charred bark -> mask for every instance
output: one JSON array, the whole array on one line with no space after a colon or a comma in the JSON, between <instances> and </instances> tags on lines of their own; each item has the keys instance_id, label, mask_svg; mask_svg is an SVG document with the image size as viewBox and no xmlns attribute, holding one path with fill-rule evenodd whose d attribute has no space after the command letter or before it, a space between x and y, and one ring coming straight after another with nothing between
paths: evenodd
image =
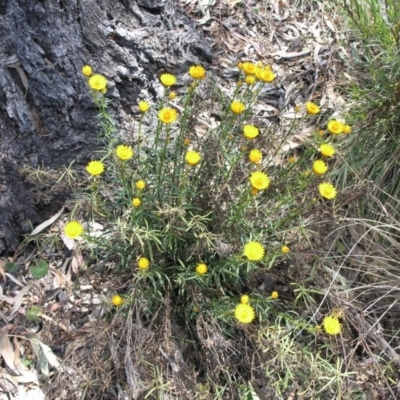
<instances>
[{"instance_id":1,"label":"charred bark","mask_svg":"<svg viewBox=\"0 0 400 400\"><path fill-rule=\"evenodd\" d=\"M90 64L98 72L106 76L109 82L107 95L111 100L111 108L119 134L124 135L124 122L140 98L157 97L157 74L164 71L181 74L192 64L211 62L211 52L205 41L196 30L193 22L172 2L161 0L62 0L0 0L0 254L13 252L18 245L22 234L30 230L29 224L38 224L56 210L69 193L65 193L46 204L35 199L31 192L32 188L20 173L20 168L24 165L54 169L69 164L74 160L81 166L86 164L96 147L99 128L95 117L97 113L80 70L84 64Z\"/></svg>"}]
</instances>

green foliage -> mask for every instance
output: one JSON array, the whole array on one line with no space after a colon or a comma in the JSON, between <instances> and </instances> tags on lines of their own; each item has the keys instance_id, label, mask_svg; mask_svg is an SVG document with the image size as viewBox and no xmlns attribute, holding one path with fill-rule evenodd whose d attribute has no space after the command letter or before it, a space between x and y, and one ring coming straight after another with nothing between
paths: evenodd
<instances>
[{"instance_id":1,"label":"green foliage","mask_svg":"<svg viewBox=\"0 0 400 400\"><path fill-rule=\"evenodd\" d=\"M17 274L18 270L18 268L14 262L6 262L4 267L6 272L7 272L14 275Z\"/></svg>"},{"instance_id":2,"label":"green foliage","mask_svg":"<svg viewBox=\"0 0 400 400\"><path fill-rule=\"evenodd\" d=\"M36 306L32 306L32 307L26 310L26 316L27 320L33 322L37 320L41 311L40 307Z\"/></svg>"},{"instance_id":3,"label":"green foliage","mask_svg":"<svg viewBox=\"0 0 400 400\"><path fill-rule=\"evenodd\" d=\"M384 2L377 0L346 0L343 5L354 31L352 41L352 58L353 62L351 74L356 78L356 83L349 88L350 93L354 100L351 105L351 119L354 124L359 126L358 134L351 137L344 154L347 162L338 168L337 172L344 187L356 183L367 181L371 181L376 185L373 189L374 194L384 203L389 202L389 207L394 204L390 198L399 198L400 192L399 166L400 152L400 142L398 132L400 128L400 9L400 3L395 0L389 0ZM374 218L375 211L367 209L365 215L370 218ZM399 216L398 210L393 209L394 214Z\"/></svg>"},{"instance_id":4,"label":"green foliage","mask_svg":"<svg viewBox=\"0 0 400 400\"><path fill-rule=\"evenodd\" d=\"M35 265L30 268L30 272L33 278L38 279L39 279L45 276L47 273L49 269L49 267L46 261L42 260L39 260L36 265Z\"/></svg>"}]
</instances>

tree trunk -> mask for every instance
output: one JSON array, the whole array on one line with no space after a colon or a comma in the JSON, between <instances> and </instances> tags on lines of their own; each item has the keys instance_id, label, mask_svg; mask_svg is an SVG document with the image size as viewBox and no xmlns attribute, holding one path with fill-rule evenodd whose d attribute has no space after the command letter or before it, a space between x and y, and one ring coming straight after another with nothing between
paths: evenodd
<instances>
[{"instance_id":1,"label":"tree trunk","mask_svg":"<svg viewBox=\"0 0 400 400\"><path fill-rule=\"evenodd\" d=\"M114 117L118 134L123 138L126 133L126 121L139 99L153 100L159 92L157 74L163 71L179 74L185 73L190 65L211 62L211 52L205 41L195 29L194 23L172 2L161 0L0 0L0 219L0 255L15 251L22 234L30 231L30 224L36 225L58 209L67 196L65 192L44 201L33 195L41 188L35 188L21 175L21 167L27 166L53 169L68 165L75 159L78 166L84 167L95 151L99 129L96 119L97 111L93 103L81 69L84 64L90 64L95 71L106 76L109 82L107 96L111 101L111 111Z\"/></svg>"}]
</instances>

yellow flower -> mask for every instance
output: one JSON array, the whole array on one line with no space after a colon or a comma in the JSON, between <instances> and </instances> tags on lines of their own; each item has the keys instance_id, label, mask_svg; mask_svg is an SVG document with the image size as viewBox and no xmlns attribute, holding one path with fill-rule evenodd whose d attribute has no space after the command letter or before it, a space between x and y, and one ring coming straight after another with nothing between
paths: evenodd
<instances>
[{"instance_id":1,"label":"yellow flower","mask_svg":"<svg viewBox=\"0 0 400 400\"><path fill-rule=\"evenodd\" d=\"M256 79L253 75L249 75L245 78L245 82L249 85L253 85L255 83Z\"/></svg>"},{"instance_id":2,"label":"yellow flower","mask_svg":"<svg viewBox=\"0 0 400 400\"><path fill-rule=\"evenodd\" d=\"M186 154L185 159L188 164L192 166L194 166L199 163L200 159L201 161L201 156L198 152L194 151L188 151Z\"/></svg>"},{"instance_id":3,"label":"yellow flower","mask_svg":"<svg viewBox=\"0 0 400 400\"><path fill-rule=\"evenodd\" d=\"M268 67L261 69L256 76L264 82L268 83L272 82L275 78L276 77L272 70Z\"/></svg>"},{"instance_id":4,"label":"yellow flower","mask_svg":"<svg viewBox=\"0 0 400 400\"><path fill-rule=\"evenodd\" d=\"M136 208L140 206L141 204L142 203L140 198L133 198L132 201L132 205Z\"/></svg>"},{"instance_id":5,"label":"yellow flower","mask_svg":"<svg viewBox=\"0 0 400 400\"><path fill-rule=\"evenodd\" d=\"M240 87L243 85L243 81L239 80L237 83L237 86Z\"/></svg>"},{"instance_id":6,"label":"yellow flower","mask_svg":"<svg viewBox=\"0 0 400 400\"><path fill-rule=\"evenodd\" d=\"M248 304L250 300L249 296L247 295L242 295L240 299L240 303L243 304Z\"/></svg>"},{"instance_id":7,"label":"yellow flower","mask_svg":"<svg viewBox=\"0 0 400 400\"><path fill-rule=\"evenodd\" d=\"M247 243L244 247L244 252L243 254L251 261L258 261L262 259L264 255L265 251L263 246L258 242L252 242L254 241Z\"/></svg>"},{"instance_id":8,"label":"yellow flower","mask_svg":"<svg viewBox=\"0 0 400 400\"><path fill-rule=\"evenodd\" d=\"M244 66L242 62L239 62L237 65L237 66L239 70L243 70Z\"/></svg>"},{"instance_id":9,"label":"yellow flower","mask_svg":"<svg viewBox=\"0 0 400 400\"><path fill-rule=\"evenodd\" d=\"M321 137L324 136L325 132L324 130L320 130L316 133Z\"/></svg>"},{"instance_id":10,"label":"yellow flower","mask_svg":"<svg viewBox=\"0 0 400 400\"><path fill-rule=\"evenodd\" d=\"M82 72L86 77L90 77L92 74L92 70L91 66L88 65L84 65L82 68Z\"/></svg>"},{"instance_id":11,"label":"yellow flower","mask_svg":"<svg viewBox=\"0 0 400 400\"><path fill-rule=\"evenodd\" d=\"M132 158L133 156L133 151L131 147L129 146L123 145L119 145L116 150L116 153L118 157L122 160L128 160Z\"/></svg>"},{"instance_id":12,"label":"yellow flower","mask_svg":"<svg viewBox=\"0 0 400 400\"><path fill-rule=\"evenodd\" d=\"M236 307L235 312L235 318L241 323L246 324L250 323L254 320L255 316L255 312L253 307L248 304L240 304Z\"/></svg>"},{"instance_id":13,"label":"yellow flower","mask_svg":"<svg viewBox=\"0 0 400 400\"><path fill-rule=\"evenodd\" d=\"M170 100L174 100L175 99L177 95L176 92L172 91L174 92L170 92L168 96L168 97Z\"/></svg>"},{"instance_id":14,"label":"yellow flower","mask_svg":"<svg viewBox=\"0 0 400 400\"><path fill-rule=\"evenodd\" d=\"M327 125L328 130L333 134L339 134L343 133L344 128L344 124L342 122L335 120L330 120Z\"/></svg>"},{"instance_id":15,"label":"yellow flower","mask_svg":"<svg viewBox=\"0 0 400 400\"><path fill-rule=\"evenodd\" d=\"M313 164L313 172L318 175L321 175L326 173L328 169L328 167L326 163L324 161L320 160L316 160Z\"/></svg>"},{"instance_id":16,"label":"yellow flower","mask_svg":"<svg viewBox=\"0 0 400 400\"><path fill-rule=\"evenodd\" d=\"M279 293L277 291L273 291L271 294L271 298L274 299L278 299L279 297Z\"/></svg>"},{"instance_id":17,"label":"yellow flower","mask_svg":"<svg viewBox=\"0 0 400 400\"><path fill-rule=\"evenodd\" d=\"M346 134L350 134L352 131L352 127L349 125L344 125L343 128L343 133Z\"/></svg>"},{"instance_id":18,"label":"yellow flower","mask_svg":"<svg viewBox=\"0 0 400 400\"><path fill-rule=\"evenodd\" d=\"M263 190L268 188L270 184L270 180L268 176L264 173L260 171L255 171L257 172L252 173L250 177L250 182L253 187L259 190Z\"/></svg>"},{"instance_id":19,"label":"yellow flower","mask_svg":"<svg viewBox=\"0 0 400 400\"><path fill-rule=\"evenodd\" d=\"M106 89L107 84L107 80L103 75L97 74L93 74L89 79L89 85L93 90L100 91Z\"/></svg>"},{"instance_id":20,"label":"yellow flower","mask_svg":"<svg viewBox=\"0 0 400 400\"><path fill-rule=\"evenodd\" d=\"M322 324L326 332L330 335L336 335L340 333L341 331L341 325L338 319L338 318L331 316L326 316L324 319Z\"/></svg>"},{"instance_id":21,"label":"yellow flower","mask_svg":"<svg viewBox=\"0 0 400 400\"><path fill-rule=\"evenodd\" d=\"M236 114L240 114L245 111L246 107L245 106L242 102L236 101L235 101L231 103L230 107L232 112Z\"/></svg>"},{"instance_id":22,"label":"yellow flower","mask_svg":"<svg viewBox=\"0 0 400 400\"><path fill-rule=\"evenodd\" d=\"M122 297L121 296L117 294L112 297L111 301L114 306L118 307L122 305L124 301Z\"/></svg>"},{"instance_id":23,"label":"yellow flower","mask_svg":"<svg viewBox=\"0 0 400 400\"><path fill-rule=\"evenodd\" d=\"M259 134L259 129L252 125L245 125L243 128L243 135L248 139L252 139L256 138Z\"/></svg>"},{"instance_id":24,"label":"yellow flower","mask_svg":"<svg viewBox=\"0 0 400 400\"><path fill-rule=\"evenodd\" d=\"M149 110L150 106L148 102L144 101L141 101L138 103L138 107L141 112L144 113Z\"/></svg>"},{"instance_id":25,"label":"yellow flower","mask_svg":"<svg viewBox=\"0 0 400 400\"><path fill-rule=\"evenodd\" d=\"M297 104L294 108L294 111L297 113L301 111L301 107L298 105Z\"/></svg>"},{"instance_id":26,"label":"yellow flower","mask_svg":"<svg viewBox=\"0 0 400 400\"><path fill-rule=\"evenodd\" d=\"M326 182L322 182L318 187L320 195L325 198L331 200L335 198L337 196L337 192L335 188L332 184Z\"/></svg>"},{"instance_id":27,"label":"yellow flower","mask_svg":"<svg viewBox=\"0 0 400 400\"><path fill-rule=\"evenodd\" d=\"M315 103L308 101L310 102L306 102L306 110L308 114L315 115L319 113L320 113L320 109Z\"/></svg>"},{"instance_id":28,"label":"yellow flower","mask_svg":"<svg viewBox=\"0 0 400 400\"><path fill-rule=\"evenodd\" d=\"M167 73L165 73L160 76L160 80L163 85L167 87L169 87L175 84L176 82L176 78L174 75Z\"/></svg>"},{"instance_id":29,"label":"yellow flower","mask_svg":"<svg viewBox=\"0 0 400 400\"><path fill-rule=\"evenodd\" d=\"M321 144L320 149L321 154L326 157L332 157L335 153L335 148L332 146L328 144Z\"/></svg>"},{"instance_id":30,"label":"yellow flower","mask_svg":"<svg viewBox=\"0 0 400 400\"><path fill-rule=\"evenodd\" d=\"M183 143L185 146L189 146L191 142L189 138L184 138Z\"/></svg>"},{"instance_id":31,"label":"yellow flower","mask_svg":"<svg viewBox=\"0 0 400 400\"><path fill-rule=\"evenodd\" d=\"M255 74L257 70L257 66L254 64L250 62L244 62L243 65L243 71L244 71L246 75L253 75Z\"/></svg>"},{"instance_id":32,"label":"yellow flower","mask_svg":"<svg viewBox=\"0 0 400 400\"><path fill-rule=\"evenodd\" d=\"M138 267L143 270L144 270L148 269L150 265L150 261L145 257L140 257L138 261Z\"/></svg>"},{"instance_id":33,"label":"yellow flower","mask_svg":"<svg viewBox=\"0 0 400 400\"><path fill-rule=\"evenodd\" d=\"M83 225L76 221L70 221L65 225L64 230L64 232L65 236L71 239L79 238L78 237L82 234L84 230Z\"/></svg>"},{"instance_id":34,"label":"yellow flower","mask_svg":"<svg viewBox=\"0 0 400 400\"><path fill-rule=\"evenodd\" d=\"M175 109L169 108L164 108L160 110L158 114L159 119L164 123L169 124L175 122L177 118L177 112Z\"/></svg>"},{"instance_id":35,"label":"yellow flower","mask_svg":"<svg viewBox=\"0 0 400 400\"><path fill-rule=\"evenodd\" d=\"M86 169L89 174L95 176L102 174L104 171L104 164L100 161L92 161L87 165Z\"/></svg>"},{"instance_id":36,"label":"yellow flower","mask_svg":"<svg viewBox=\"0 0 400 400\"><path fill-rule=\"evenodd\" d=\"M191 66L189 69L189 74L192 78L197 79L204 79L206 74L206 72L204 68L201 66L197 65L195 66Z\"/></svg>"},{"instance_id":37,"label":"yellow flower","mask_svg":"<svg viewBox=\"0 0 400 400\"><path fill-rule=\"evenodd\" d=\"M288 163L291 164L295 163L295 157L294 156L290 156L288 159Z\"/></svg>"},{"instance_id":38,"label":"yellow flower","mask_svg":"<svg viewBox=\"0 0 400 400\"><path fill-rule=\"evenodd\" d=\"M146 184L143 180L138 180L135 184L136 188L139 190L143 190L145 188Z\"/></svg>"},{"instance_id":39,"label":"yellow flower","mask_svg":"<svg viewBox=\"0 0 400 400\"><path fill-rule=\"evenodd\" d=\"M196 272L201 275L202 275L206 274L208 269L207 270L207 265L203 263L199 263L196 267Z\"/></svg>"},{"instance_id":40,"label":"yellow flower","mask_svg":"<svg viewBox=\"0 0 400 400\"><path fill-rule=\"evenodd\" d=\"M285 245L281 247L281 252L284 254L288 254L290 252L290 248L286 245Z\"/></svg>"},{"instance_id":41,"label":"yellow flower","mask_svg":"<svg viewBox=\"0 0 400 400\"><path fill-rule=\"evenodd\" d=\"M261 162L262 158L262 153L261 151L257 149L252 149L249 154L249 158L250 162L254 163L256 164Z\"/></svg>"}]
</instances>

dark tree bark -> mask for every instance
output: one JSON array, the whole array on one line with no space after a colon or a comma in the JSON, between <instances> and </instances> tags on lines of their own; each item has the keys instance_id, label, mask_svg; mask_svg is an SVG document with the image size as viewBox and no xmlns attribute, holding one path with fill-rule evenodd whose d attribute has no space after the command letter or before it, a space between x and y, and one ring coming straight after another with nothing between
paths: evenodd
<instances>
[{"instance_id":1,"label":"dark tree bark","mask_svg":"<svg viewBox=\"0 0 400 400\"><path fill-rule=\"evenodd\" d=\"M123 135L127 117L140 98L157 96L157 74L163 70L182 75L193 64L211 62L211 52L204 39L198 34L192 21L172 2L161 0L0 0L0 254L14 252L22 234L30 230L29 222L34 225L41 222L57 209L68 194L64 193L46 205L36 201L32 195L32 188L19 171L24 164L36 167L56 168L70 164L73 159L81 166L86 164L96 147L99 128L95 118L97 111L94 106L81 70L83 64L89 64L98 72L106 76L109 82L107 96L112 100L111 105L119 134Z\"/></svg>"}]
</instances>

